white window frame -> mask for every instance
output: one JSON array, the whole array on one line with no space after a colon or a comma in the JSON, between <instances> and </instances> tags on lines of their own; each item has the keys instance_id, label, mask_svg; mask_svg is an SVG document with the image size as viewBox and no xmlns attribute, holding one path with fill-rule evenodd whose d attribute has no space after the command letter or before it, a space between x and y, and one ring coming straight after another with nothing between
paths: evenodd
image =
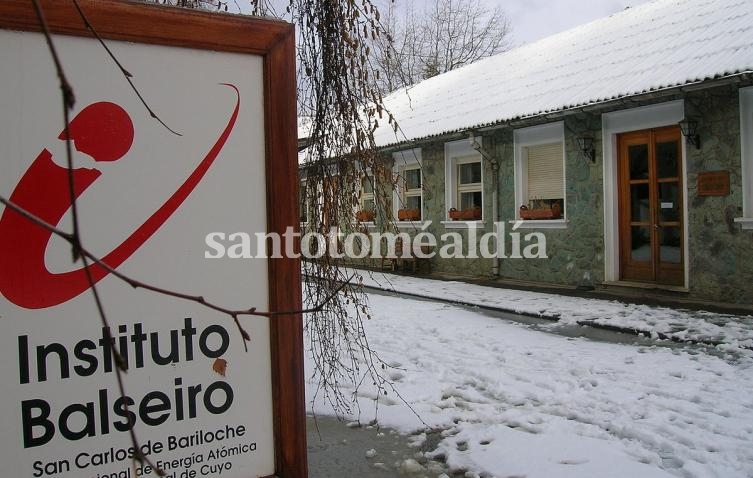
<instances>
[{"instance_id":1,"label":"white window frame","mask_svg":"<svg viewBox=\"0 0 753 478\"><path fill-rule=\"evenodd\" d=\"M515 207L514 216L517 220L509 222L519 224L518 228L540 228L563 229L567 227L566 172L564 122L560 121L547 124L518 129L513 132L514 142ZM562 157L563 179L562 191L563 201L563 219L531 220L520 221L520 206L528 203L528 177L527 148L552 143L560 143L562 147Z\"/></svg>"},{"instance_id":2,"label":"white window frame","mask_svg":"<svg viewBox=\"0 0 753 478\"><path fill-rule=\"evenodd\" d=\"M396 179L393 197L393 218L398 227L413 227L424 219L424 205L423 188L425 179L423 174L422 159L422 152L420 148L413 148L415 149L406 150L393 153L393 175ZM405 174L405 170L416 169L420 169L421 179L421 202L420 219L417 221L398 221L398 211L406 205L405 197L406 193Z\"/></svg>"},{"instance_id":3,"label":"white window frame","mask_svg":"<svg viewBox=\"0 0 753 478\"><path fill-rule=\"evenodd\" d=\"M459 179L460 175L460 167L466 164L474 164L478 163L481 172L484 165L473 156L465 156L456 159L455 163L456 173L458 177L458 181L456 195L456 204L459 205L462 203L461 196L465 193L471 193L480 192L482 195L482 209L483 207L483 179L476 183L461 184Z\"/></svg>"},{"instance_id":4,"label":"white window frame","mask_svg":"<svg viewBox=\"0 0 753 478\"><path fill-rule=\"evenodd\" d=\"M734 219L736 222L740 223L743 230L753 230L753 87L739 89L740 113L740 127L742 182L743 206L743 217Z\"/></svg>"},{"instance_id":5,"label":"white window frame","mask_svg":"<svg viewBox=\"0 0 753 478\"><path fill-rule=\"evenodd\" d=\"M446 221L443 222L446 226L451 227L455 226L460 227L481 227L483 223L485 196L484 166L481 154L473 148L468 139L445 143L445 206ZM482 217L480 220L468 221L451 221L449 217L449 209L454 208L459 208L459 195L458 164L477 162L481 163L481 178L480 189L482 197Z\"/></svg>"},{"instance_id":6,"label":"white window frame","mask_svg":"<svg viewBox=\"0 0 753 478\"><path fill-rule=\"evenodd\" d=\"M312 213L311 200L311 195L307 188L308 179L300 179L299 182L299 192L298 197L299 203L299 207L303 209L300 213L305 216L305 220L299 222L303 226L307 225L310 217ZM301 198L301 194L304 194L303 198ZM301 205L301 199L303 200Z\"/></svg>"},{"instance_id":7,"label":"white window frame","mask_svg":"<svg viewBox=\"0 0 753 478\"><path fill-rule=\"evenodd\" d=\"M372 200L374 203L374 215L376 220L376 203L375 199L376 185L376 180L371 169L367 169L362 171L359 177L359 197L357 209L353 212L353 217L355 220L355 214L360 211L364 210L364 200ZM371 193L364 192L365 177L371 177L372 191ZM375 221L362 221L362 223L370 224Z\"/></svg>"},{"instance_id":8,"label":"white window frame","mask_svg":"<svg viewBox=\"0 0 753 478\"><path fill-rule=\"evenodd\" d=\"M618 167L618 148L617 135L621 133L677 125L685 116L684 100L677 100L602 114L604 173L603 179L604 189L604 242L605 282L619 282L620 252L619 236ZM683 241L684 247L683 256L685 260L684 266L685 276L684 285L681 289L686 290L689 279L688 228L688 206L687 155L686 141L681 138L683 197L684 236Z\"/></svg>"}]
</instances>

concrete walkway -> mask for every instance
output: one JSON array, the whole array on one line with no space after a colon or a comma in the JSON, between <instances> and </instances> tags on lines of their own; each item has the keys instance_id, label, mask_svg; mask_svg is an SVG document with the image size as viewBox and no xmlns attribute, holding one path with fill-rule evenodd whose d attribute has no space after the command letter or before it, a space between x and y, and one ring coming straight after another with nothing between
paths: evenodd
<instances>
[{"instance_id":1,"label":"concrete walkway","mask_svg":"<svg viewBox=\"0 0 753 478\"><path fill-rule=\"evenodd\" d=\"M409 437L403 436L391 429L368 427L353 427L332 417L319 416L307 418L307 428L309 478L437 478L447 471L441 463L426 460L419 448L411 447Z\"/></svg>"}]
</instances>

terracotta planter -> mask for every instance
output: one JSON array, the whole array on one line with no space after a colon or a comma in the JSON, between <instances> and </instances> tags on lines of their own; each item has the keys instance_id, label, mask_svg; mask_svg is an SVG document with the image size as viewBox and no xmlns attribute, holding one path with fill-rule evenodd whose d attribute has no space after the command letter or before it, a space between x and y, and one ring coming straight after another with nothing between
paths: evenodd
<instances>
[{"instance_id":1,"label":"terracotta planter","mask_svg":"<svg viewBox=\"0 0 753 478\"><path fill-rule=\"evenodd\" d=\"M480 220L482 216L482 209L479 207L475 207L470 209L458 210L455 208L451 208L449 211L449 218L455 221L460 220Z\"/></svg>"},{"instance_id":2,"label":"terracotta planter","mask_svg":"<svg viewBox=\"0 0 753 478\"><path fill-rule=\"evenodd\" d=\"M539 219L537 220L559 219L561 216L561 207L557 202L549 208L539 209L530 209L526 206L520 206L520 218L526 220L532 220Z\"/></svg>"},{"instance_id":3,"label":"terracotta planter","mask_svg":"<svg viewBox=\"0 0 753 478\"><path fill-rule=\"evenodd\" d=\"M420 220L420 211L418 208L410 209L404 208L398 210L398 221L413 221Z\"/></svg>"},{"instance_id":4,"label":"terracotta planter","mask_svg":"<svg viewBox=\"0 0 753 478\"><path fill-rule=\"evenodd\" d=\"M374 211L372 210L362 210L356 212L356 220L360 222L373 222L374 218Z\"/></svg>"}]
</instances>

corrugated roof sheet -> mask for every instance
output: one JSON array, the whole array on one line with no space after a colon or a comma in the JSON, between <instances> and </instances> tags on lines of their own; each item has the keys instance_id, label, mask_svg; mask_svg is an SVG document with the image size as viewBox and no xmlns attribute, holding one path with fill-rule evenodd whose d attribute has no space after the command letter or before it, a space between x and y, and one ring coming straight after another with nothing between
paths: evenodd
<instances>
[{"instance_id":1,"label":"corrugated roof sheet","mask_svg":"<svg viewBox=\"0 0 753 478\"><path fill-rule=\"evenodd\" d=\"M386 123L376 131L377 144L383 146L565 109L753 70L753 0L657 0L575 28L435 77L389 95L385 100L387 108L393 113L402 130L396 135Z\"/></svg>"}]
</instances>

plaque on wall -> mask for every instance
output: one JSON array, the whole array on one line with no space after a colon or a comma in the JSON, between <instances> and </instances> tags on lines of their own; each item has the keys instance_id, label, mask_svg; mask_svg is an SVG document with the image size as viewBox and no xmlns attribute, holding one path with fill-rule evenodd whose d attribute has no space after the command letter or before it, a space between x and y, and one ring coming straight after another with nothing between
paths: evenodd
<instances>
[{"instance_id":1,"label":"plaque on wall","mask_svg":"<svg viewBox=\"0 0 753 478\"><path fill-rule=\"evenodd\" d=\"M713 171L709 172L698 172L697 183L698 196L728 196L730 193L730 176L729 171Z\"/></svg>"}]
</instances>

